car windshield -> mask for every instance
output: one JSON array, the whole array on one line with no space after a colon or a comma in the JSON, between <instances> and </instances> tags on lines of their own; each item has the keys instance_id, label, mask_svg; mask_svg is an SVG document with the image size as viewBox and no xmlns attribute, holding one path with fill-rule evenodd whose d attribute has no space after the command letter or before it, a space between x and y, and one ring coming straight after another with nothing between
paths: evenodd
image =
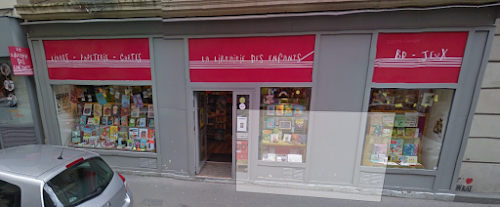
<instances>
[{"instance_id":1,"label":"car windshield","mask_svg":"<svg viewBox=\"0 0 500 207\"><path fill-rule=\"evenodd\" d=\"M58 200L53 203L59 203L65 206L76 206L100 194L106 188L113 176L113 172L103 160L99 158L93 158L80 162L64 171L52 179L47 183L53 191L48 194L55 194ZM54 200L46 197L45 200Z\"/></svg>"}]
</instances>

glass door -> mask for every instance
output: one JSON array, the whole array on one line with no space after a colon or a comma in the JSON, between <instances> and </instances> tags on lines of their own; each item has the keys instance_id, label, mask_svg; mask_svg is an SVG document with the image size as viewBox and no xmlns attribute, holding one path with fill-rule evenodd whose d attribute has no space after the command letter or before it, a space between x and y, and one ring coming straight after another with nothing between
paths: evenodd
<instances>
[{"instance_id":1,"label":"glass door","mask_svg":"<svg viewBox=\"0 0 500 207\"><path fill-rule=\"evenodd\" d=\"M201 170L204 166L207 160L207 129L206 131L207 125L207 98L205 93L201 92L194 92L194 96L193 103L194 109L193 114L195 122L195 126L194 133L196 138L196 146L198 146L198 150L195 150L196 154L197 161L196 170L196 174L199 174Z\"/></svg>"},{"instance_id":2,"label":"glass door","mask_svg":"<svg viewBox=\"0 0 500 207\"><path fill-rule=\"evenodd\" d=\"M248 179L249 167L248 153L249 151L249 139L251 131L251 123L252 115L251 108L252 110L251 101L251 91L235 91L233 94L233 113L236 117L233 119L234 121L233 134L233 150L235 157L232 168L233 174L233 178L240 179Z\"/></svg>"}]
</instances>

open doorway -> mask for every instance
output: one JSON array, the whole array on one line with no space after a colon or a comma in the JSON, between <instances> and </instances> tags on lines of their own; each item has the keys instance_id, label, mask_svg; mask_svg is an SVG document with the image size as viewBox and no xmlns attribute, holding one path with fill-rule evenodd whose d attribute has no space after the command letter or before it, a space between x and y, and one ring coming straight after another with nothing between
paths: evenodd
<instances>
[{"instance_id":1,"label":"open doorway","mask_svg":"<svg viewBox=\"0 0 500 207\"><path fill-rule=\"evenodd\" d=\"M233 120L232 111L233 93L230 91L198 91L193 93L196 101L197 115L197 127L199 150L199 163L196 170L197 176L206 177L232 178L233 141L232 130L232 124Z\"/></svg>"}]
</instances>

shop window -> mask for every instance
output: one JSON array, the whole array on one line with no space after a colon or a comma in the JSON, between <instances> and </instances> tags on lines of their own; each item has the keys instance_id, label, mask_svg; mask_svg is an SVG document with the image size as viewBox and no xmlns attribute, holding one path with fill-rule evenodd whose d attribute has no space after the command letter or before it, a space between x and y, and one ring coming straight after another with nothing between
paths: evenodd
<instances>
[{"instance_id":1,"label":"shop window","mask_svg":"<svg viewBox=\"0 0 500 207\"><path fill-rule=\"evenodd\" d=\"M392 168L404 168L436 170L440 154L442 142L445 135L450 109L454 94L454 90L450 89L372 89L370 101L362 163L365 166L386 166Z\"/></svg>"},{"instance_id":2,"label":"shop window","mask_svg":"<svg viewBox=\"0 0 500 207\"><path fill-rule=\"evenodd\" d=\"M62 142L74 147L97 148L137 151L146 151L155 152L155 121L152 90L152 86L110 86L112 85L98 86L60 85L53 86L57 102L58 118Z\"/></svg>"},{"instance_id":3,"label":"shop window","mask_svg":"<svg viewBox=\"0 0 500 207\"><path fill-rule=\"evenodd\" d=\"M31 112L31 108L28 90L28 81L30 81L30 76L20 76L14 75L11 66L10 61L6 58L0 58L0 82L1 86L0 91L0 124L26 124L31 125L33 124L33 120Z\"/></svg>"},{"instance_id":4,"label":"shop window","mask_svg":"<svg viewBox=\"0 0 500 207\"><path fill-rule=\"evenodd\" d=\"M260 126L259 155L259 160L273 162L288 162L305 163L306 157L307 135L309 119L308 113L310 105L311 88L296 88L261 88Z\"/></svg>"}]
</instances>

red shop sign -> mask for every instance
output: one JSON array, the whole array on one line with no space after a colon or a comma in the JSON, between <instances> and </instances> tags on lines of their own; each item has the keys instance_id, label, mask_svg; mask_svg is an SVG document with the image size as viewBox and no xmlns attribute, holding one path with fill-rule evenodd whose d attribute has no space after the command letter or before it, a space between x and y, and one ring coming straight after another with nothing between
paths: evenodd
<instances>
[{"instance_id":1,"label":"red shop sign","mask_svg":"<svg viewBox=\"0 0 500 207\"><path fill-rule=\"evenodd\" d=\"M248 141L237 141L236 144L236 159L239 160L248 160Z\"/></svg>"},{"instance_id":2,"label":"red shop sign","mask_svg":"<svg viewBox=\"0 0 500 207\"><path fill-rule=\"evenodd\" d=\"M312 82L312 76L314 53L315 35L304 35L302 36L255 37L192 39L189 40L189 58L190 78L192 82Z\"/></svg>"},{"instance_id":3,"label":"red shop sign","mask_svg":"<svg viewBox=\"0 0 500 207\"><path fill-rule=\"evenodd\" d=\"M13 70L14 75L34 75L33 66L31 58L30 51L28 48L20 47L8 46L9 53Z\"/></svg>"},{"instance_id":4,"label":"red shop sign","mask_svg":"<svg viewBox=\"0 0 500 207\"><path fill-rule=\"evenodd\" d=\"M381 33L378 37L376 58L374 68L374 73L372 81L378 83L457 83L459 76L468 35L468 32L428 32L424 33Z\"/></svg>"},{"instance_id":5,"label":"red shop sign","mask_svg":"<svg viewBox=\"0 0 500 207\"><path fill-rule=\"evenodd\" d=\"M125 80L142 81L151 80L151 68L149 48L149 40L145 38L141 39L91 39L69 40L47 40L43 41L49 76L50 79L57 80Z\"/></svg>"}]
</instances>

